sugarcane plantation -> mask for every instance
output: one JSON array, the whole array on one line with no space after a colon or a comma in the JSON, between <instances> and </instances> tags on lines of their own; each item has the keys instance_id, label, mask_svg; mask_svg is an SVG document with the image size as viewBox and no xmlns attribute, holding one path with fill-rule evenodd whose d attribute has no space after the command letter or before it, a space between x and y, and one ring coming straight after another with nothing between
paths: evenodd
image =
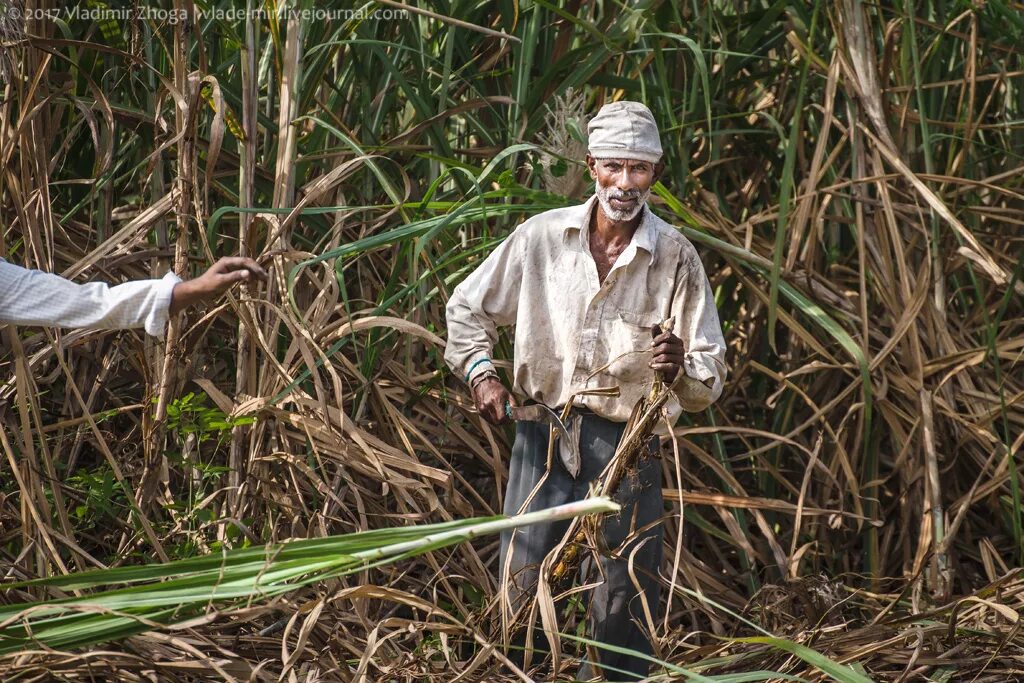
<instances>
[{"instance_id":1,"label":"sugarcane plantation","mask_svg":"<svg viewBox=\"0 0 1024 683\"><path fill-rule=\"evenodd\" d=\"M88 0L63 4L0 0L0 681L509 682L554 681L974 681L1024 681L1024 519L1019 462L1024 440L1024 189L1024 13L1018 2L807 2L397 1L354 3Z\"/></svg>"}]
</instances>

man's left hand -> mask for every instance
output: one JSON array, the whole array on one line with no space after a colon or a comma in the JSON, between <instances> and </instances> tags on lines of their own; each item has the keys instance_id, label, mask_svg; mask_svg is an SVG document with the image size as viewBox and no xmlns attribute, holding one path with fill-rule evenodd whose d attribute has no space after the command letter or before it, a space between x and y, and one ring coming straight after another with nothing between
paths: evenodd
<instances>
[{"instance_id":1,"label":"man's left hand","mask_svg":"<svg viewBox=\"0 0 1024 683\"><path fill-rule=\"evenodd\" d=\"M686 353L685 347L682 340L671 332L671 330L667 330L653 337L652 361L649 367L661 372L666 383L670 383L674 381L684 362Z\"/></svg>"}]
</instances>

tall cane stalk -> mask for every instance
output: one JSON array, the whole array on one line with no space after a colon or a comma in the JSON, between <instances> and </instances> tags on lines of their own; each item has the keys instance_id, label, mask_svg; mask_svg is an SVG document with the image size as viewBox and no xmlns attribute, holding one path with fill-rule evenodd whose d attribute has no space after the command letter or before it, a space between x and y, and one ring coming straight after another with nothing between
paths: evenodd
<instances>
[{"instance_id":1,"label":"tall cane stalk","mask_svg":"<svg viewBox=\"0 0 1024 683\"><path fill-rule=\"evenodd\" d=\"M607 497L621 505L620 485L625 475L639 463L642 458L651 457L648 444L665 403L673 394L684 373L680 370L671 384L666 384L662 373L656 370L650 393L636 403L632 411L622 438L611 460L599 479L595 495ZM581 551L587 535L587 524L595 524L593 517L577 517L573 521L564 538L572 540L561 545L561 552L550 573L549 582L553 587L563 587L575 573L581 561ZM652 328L652 337L660 336L662 329L671 329L673 322L671 317L660 326L656 325Z\"/></svg>"}]
</instances>

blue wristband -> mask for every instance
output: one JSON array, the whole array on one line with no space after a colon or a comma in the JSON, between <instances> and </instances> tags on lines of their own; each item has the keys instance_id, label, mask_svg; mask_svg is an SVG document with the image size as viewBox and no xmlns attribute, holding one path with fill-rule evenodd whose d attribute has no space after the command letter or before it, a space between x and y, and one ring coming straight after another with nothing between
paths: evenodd
<instances>
[{"instance_id":1,"label":"blue wristband","mask_svg":"<svg viewBox=\"0 0 1024 683\"><path fill-rule=\"evenodd\" d=\"M465 380L468 382L473 371L477 366L484 362L491 362L491 359L487 357L484 357L479 359L472 364L467 372Z\"/></svg>"}]
</instances>

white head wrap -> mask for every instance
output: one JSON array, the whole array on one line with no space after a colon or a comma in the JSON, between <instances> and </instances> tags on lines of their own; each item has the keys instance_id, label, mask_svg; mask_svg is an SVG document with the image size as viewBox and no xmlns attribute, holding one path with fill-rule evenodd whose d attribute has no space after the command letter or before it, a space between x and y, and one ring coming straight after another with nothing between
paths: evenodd
<instances>
[{"instance_id":1,"label":"white head wrap","mask_svg":"<svg viewBox=\"0 0 1024 683\"><path fill-rule=\"evenodd\" d=\"M641 160L656 163L663 155L658 128L653 116L648 107L641 103L633 101L619 101L603 106L588 124L588 144L590 154L595 158L620 158Z\"/></svg>"}]
</instances>

